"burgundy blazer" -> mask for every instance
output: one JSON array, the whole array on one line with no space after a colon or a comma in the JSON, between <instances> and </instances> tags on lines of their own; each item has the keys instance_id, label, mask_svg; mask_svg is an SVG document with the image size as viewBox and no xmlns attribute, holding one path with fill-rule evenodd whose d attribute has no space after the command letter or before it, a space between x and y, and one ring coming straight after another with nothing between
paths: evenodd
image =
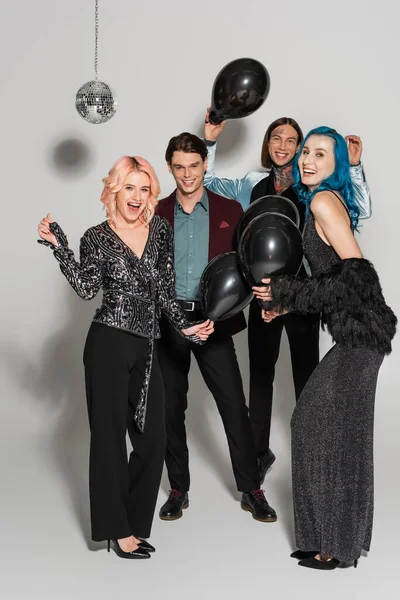
<instances>
[{"instance_id":1,"label":"burgundy blazer","mask_svg":"<svg viewBox=\"0 0 400 600\"><path fill-rule=\"evenodd\" d=\"M209 261L217 255L234 250L236 229L243 212L242 208L239 202L223 197L212 192L206 188L209 201ZM226 320L215 323L215 332L219 334L231 336L246 328L246 321L242 311L236 315ZM174 210L176 199L176 190L174 190L171 195L159 201L156 210L157 214L167 219L167 220L174 229Z\"/></svg>"}]
</instances>

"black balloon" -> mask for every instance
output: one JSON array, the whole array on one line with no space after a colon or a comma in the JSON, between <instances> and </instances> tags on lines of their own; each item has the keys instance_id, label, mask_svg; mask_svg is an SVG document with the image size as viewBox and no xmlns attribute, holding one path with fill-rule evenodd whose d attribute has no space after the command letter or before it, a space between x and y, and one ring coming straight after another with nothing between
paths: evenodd
<instances>
[{"instance_id":1,"label":"black balloon","mask_svg":"<svg viewBox=\"0 0 400 600\"><path fill-rule=\"evenodd\" d=\"M297 226L286 216L274 213L265 213L256 217L248 224L241 237L239 244L239 255L244 275L250 286L263 285L261 280L266 277L276 275L296 275L301 266L303 257L302 242L302 236Z\"/></svg>"},{"instance_id":2,"label":"black balloon","mask_svg":"<svg viewBox=\"0 0 400 600\"><path fill-rule=\"evenodd\" d=\"M286 216L292 220L298 228L300 222L300 218L298 210L295 204L289 199L282 196L268 195L270 196L264 196L253 202L249 206L243 214L238 225L237 235L239 240L246 227L254 218L262 214L269 213L277 213Z\"/></svg>"},{"instance_id":3,"label":"black balloon","mask_svg":"<svg viewBox=\"0 0 400 600\"><path fill-rule=\"evenodd\" d=\"M202 309L206 317L214 321L222 321L238 313L246 307L254 297L242 273L238 254L234 251L219 255L212 259L204 271L202 275L200 284Z\"/></svg>"},{"instance_id":4,"label":"black balloon","mask_svg":"<svg viewBox=\"0 0 400 600\"><path fill-rule=\"evenodd\" d=\"M270 86L270 79L269 74L264 65L255 59L247 58L241 58L228 63L218 74L215 80L212 91L211 107L209 118L211 123L217 124L227 119L236 119L245 117L251 114L259 108L264 102L269 94Z\"/></svg>"}]
</instances>

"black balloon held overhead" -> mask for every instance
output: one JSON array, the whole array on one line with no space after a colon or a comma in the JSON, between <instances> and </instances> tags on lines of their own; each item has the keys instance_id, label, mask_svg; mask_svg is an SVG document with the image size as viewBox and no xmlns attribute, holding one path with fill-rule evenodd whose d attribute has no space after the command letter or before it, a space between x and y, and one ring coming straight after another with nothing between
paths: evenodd
<instances>
[{"instance_id":1,"label":"black balloon held overhead","mask_svg":"<svg viewBox=\"0 0 400 600\"><path fill-rule=\"evenodd\" d=\"M238 225L238 238L240 241L240 238L247 226L254 218L262 214L269 213L276 213L284 215L293 221L298 228L300 220L300 218L298 210L295 204L289 199L282 196L268 195L270 196L264 196L251 203L242 216Z\"/></svg>"},{"instance_id":2,"label":"black balloon held overhead","mask_svg":"<svg viewBox=\"0 0 400 600\"><path fill-rule=\"evenodd\" d=\"M233 316L245 308L251 301L254 297L242 273L238 254L235 252L229 252L217 256L210 261L202 275L200 285L202 309L206 317L214 321L221 321Z\"/></svg>"},{"instance_id":3,"label":"black balloon held overhead","mask_svg":"<svg viewBox=\"0 0 400 600\"><path fill-rule=\"evenodd\" d=\"M270 86L270 79L269 74L264 65L255 59L247 58L240 58L229 63L221 69L216 78L212 89L211 108L209 115L210 123L217 124L227 119L236 119L248 116L257 110L264 102L269 94Z\"/></svg>"},{"instance_id":4,"label":"black balloon held overhead","mask_svg":"<svg viewBox=\"0 0 400 600\"><path fill-rule=\"evenodd\" d=\"M251 287L263 285L262 279L269 276L288 275L296 275L301 266L303 257L302 236L297 226L285 215L273 213L265 213L256 217L248 224L241 237L239 244L239 255L244 276Z\"/></svg>"}]
</instances>

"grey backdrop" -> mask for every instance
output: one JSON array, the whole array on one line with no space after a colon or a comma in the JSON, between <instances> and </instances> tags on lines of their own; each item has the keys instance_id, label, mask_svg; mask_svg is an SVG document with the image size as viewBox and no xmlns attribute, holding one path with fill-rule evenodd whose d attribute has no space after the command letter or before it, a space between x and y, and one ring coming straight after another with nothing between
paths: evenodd
<instances>
[{"instance_id":1,"label":"grey backdrop","mask_svg":"<svg viewBox=\"0 0 400 600\"><path fill-rule=\"evenodd\" d=\"M228 123L219 144L217 174L237 177L259 167L260 149L266 125L285 114L296 118L305 130L325 123L345 134L358 133L364 141L363 159L373 198L373 217L362 225L360 241L364 254L376 264L388 303L400 314L398 267L399 249L398 152L399 148L398 5L390 0L369 5L361 0L282 2L223 0L152 2L100 1L99 76L113 86L121 103L117 114L108 124L87 125L74 110L74 95L81 84L93 77L93 0L2 0L0 24L1 54L2 175L1 414L1 563L3 598L106 598L140 594L150 598L233 599L262 594L270 597L327 598L385 595L392 598L398 581L399 487L399 342L381 368L376 405L376 508L372 552L358 567L328 575L301 569L288 556L294 544L290 483L289 422L294 402L286 339L283 343L277 374L272 441L277 460L263 487L280 518L276 524L260 524L241 510L233 482L223 430L214 403L194 366L191 381L188 417L192 474L191 506L179 522L165 523L155 518L152 540L158 548L152 560L133 564L106 553L104 544L90 544L87 491L88 437L81 360L86 331L99 298L87 304L76 297L60 273L50 251L36 244L36 224L49 210L64 228L74 249L86 228L104 219L99 199L102 179L116 158L124 154L141 154L155 166L165 195L174 187L163 157L168 138L184 130L200 133L214 77L222 65L239 56L257 57L269 68L272 84L270 96L262 109L246 120ZM246 390L248 385L246 334L238 335L237 344ZM158 501L161 506L169 487L165 476ZM321 344L323 353L330 347L330 340L324 333Z\"/></svg>"}]
</instances>

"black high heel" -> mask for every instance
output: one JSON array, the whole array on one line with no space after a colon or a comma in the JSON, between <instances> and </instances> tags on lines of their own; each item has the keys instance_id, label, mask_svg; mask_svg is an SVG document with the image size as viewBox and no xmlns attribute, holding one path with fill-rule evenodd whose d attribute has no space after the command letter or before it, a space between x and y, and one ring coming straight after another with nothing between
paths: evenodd
<instances>
[{"instance_id":1,"label":"black high heel","mask_svg":"<svg viewBox=\"0 0 400 600\"><path fill-rule=\"evenodd\" d=\"M144 550L145 550L150 553L152 553L156 551L155 547L150 544L150 543L146 541L141 539L142 538L136 538L140 540L140 543L137 545Z\"/></svg>"},{"instance_id":2,"label":"black high heel","mask_svg":"<svg viewBox=\"0 0 400 600\"><path fill-rule=\"evenodd\" d=\"M299 561L298 565L301 566L315 569L324 570L333 570L339 565L340 561L336 559L332 558L331 560L323 561L319 560L314 557L310 557Z\"/></svg>"},{"instance_id":3,"label":"black high heel","mask_svg":"<svg viewBox=\"0 0 400 600\"><path fill-rule=\"evenodd\" d=\"M297 550L290 554L290 557L300 560L312 557L315 557L318 553L318 551L305 551Z\"/></svg>"},{"instance_id":4,"label":"black high heel","mask_svg":"<svg viewBox=\"0 0 400 600\"><path fill-rule=\"evenodd\" d=\"M314 557L310 557L299 561L299 566L302 566L315 569L324 570L332 570L338 567L338 565L342 562L334 558L324 561L319 560ZM355 559L353 564L356 569L358 563L358 559Z\"/></svg>"},{"instance_id":5,"label":"black high heel","mask_svg":"<svg viewBox=\"0 0 400 600\"><path fill-rule=\"evenodd\" d=\"M124 552L119 545L118 540L113 539L114 549L115 553L121 558L134 559L144 559L151 558L149 552L143 548L139 546L136 550L128 552ZM110 552L111 540L108 540L107 550Z\"/></svg>"}]
</instances>

